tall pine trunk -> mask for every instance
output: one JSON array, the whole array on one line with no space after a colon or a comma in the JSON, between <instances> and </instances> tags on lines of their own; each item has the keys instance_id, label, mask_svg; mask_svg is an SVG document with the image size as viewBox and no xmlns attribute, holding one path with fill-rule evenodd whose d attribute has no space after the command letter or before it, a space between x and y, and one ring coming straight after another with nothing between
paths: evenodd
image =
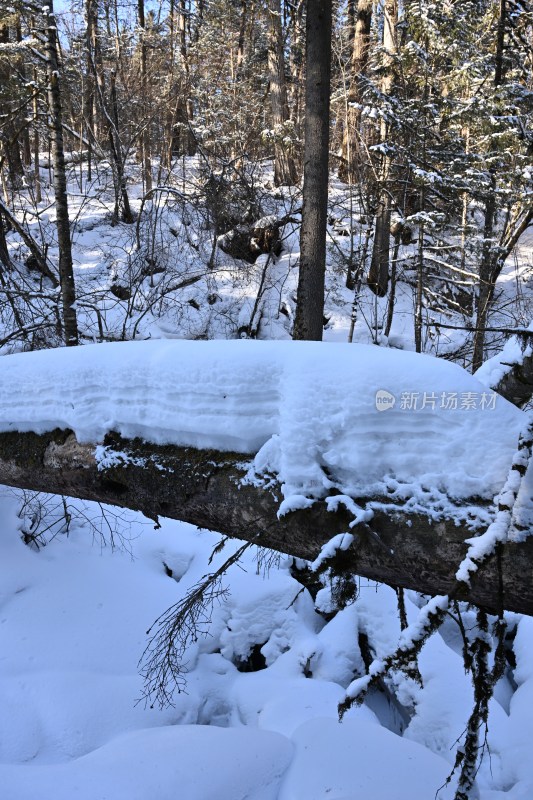
<instances>
[{"instance_id":1,"label":"tall pine trunk","mask_svg":"<svg viewBox=\"0 0 533 800\"><path fill-rule=\"evenodd\" d=\"M302 94L304 71L305 29L304 20L305 0L299 0L291 7L290 32L289 72L291 80L287 90L291 118L295 126L296 133L300 137L302 118L303 106Z\"/></svg>"},{"instance_id":2,"label":"tall pine trunk","mask_svg":"<svg viewBox=\"0 0 533 800\"><path fill-rule=\"evenodd\" d=\"M293 339L321 340L323 332L324 293L328 191L329 121L331 59L332 0L308 0L306 27L306 67L303 207L300 240L300 260L296 315Z\"/></svg>"},{"instance_id":3,"label":"tall pine trunk","mask_svg":"<svg viewBox=\"0 0 533 800\"><path fill-rule=\"evenodd\" d=\"M389 278L389 260L391 209L391 196L387 185L391 164L391 160L385 147L385 154L381 156L380 183L380 195L376 217L374 242L368 279L368 286L378 297L383 297L387 294ZM383 60L384 71L381 88L383 95L390 95L393 87L395 57L397 49L396 27L398 19L398 7L397 0L385 0L384 9L383 44L384 53ZM381 144L385 146L388 134L388 127L386 122L382 120L380 136Z\"/></svg>"},{"instance_id":4,"label":"tall pine trunk","mask_svg":"<svg viewBox=\"0 0 533 800\"><path fill-rule=\"evenodd\" d=\"M354 168L357 164L356 154L361 152L360 141L361 111L360 106L363 94L363 83L368 63L373 4L373 0L358 0L350 36L352 43L352 50L347 104L342 143L342 161L339 170L339 179L351 184L353 178Z\"/></svg>"},{"instance_id":5,"label":"tall pine trunk","mask_svg":"<svg viewBox=\"0 0 533 800\"><path fill-rule=\"evenodd\" d=\"M276 186L285 185L294 185L297 181L297 171L291 151L291 146L284 143L285 136L282 125L289 119L285 73L285 64L281 15L281 0L269 0L269 44L268 57L272 114L272 123L275 133L275 153L274 182Z\"/></svg>"}]
</instances>

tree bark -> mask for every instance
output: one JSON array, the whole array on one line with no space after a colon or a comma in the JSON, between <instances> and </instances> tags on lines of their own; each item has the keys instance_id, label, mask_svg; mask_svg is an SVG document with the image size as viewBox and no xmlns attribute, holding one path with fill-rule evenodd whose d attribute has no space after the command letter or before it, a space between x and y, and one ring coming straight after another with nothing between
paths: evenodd
<instances>
[{"instance_id":1,"label":"tree bark","mask_svg":"<svg viewBox=\"0 0 533 800\"><path fill-rule=\"evenodd\" d=\"M494 240L493 242L496 208L496 201L495 196L496 184L495 177L491 173L491 190L485 201L485 207L484 234L480 267L479 272L479 282L477 302L476 331L474 338L472 366L472 372L477 371L483 362L485 339L485 329L491 300L493 295L495 282L492 277L494 256L493 252Z\"/></svg>"},{"instance_id":2,"label":"tree bark","mask_svg":"<svg viewBox=\"0 0 533 800\"><path fill-rule=\"evenodd\" d=\"M97 6L93 8L94 13L92 21L92 46L87 45L87 55L94 81L93 83L98 101L97 106L104 130L109 143L110 161L112 166L115 195L114 219L120 219L127 224L131 224L134 220L129 200L124 169L124 158L121 143L116 91L116 71L111 69L109 84L109 99L106 90L106 86L98 25ZM120 62L117 54L117 67L120 67ZM95 129L95 140L99 137Z\"/></svg>"},{"instance_id":3,"label":"tree bark","mask_svg":"<svg viewBox=\"0 0 533 800\"><path fill-rule=\"evenodd\" d=\"M343 160L339 169L339 178L347 183L352 182L357 161L355 157L357 153L362 153L359 140L361 119L362 85L365 76L369 58L373 0L358 0L354 16L353 30L351 31L352 51L346 115L343 134L342 147L342 154Z\"/></svg>"},{"instance_id":4,"label":"tree bark","mask_svg":"<svg viewBox=\"0 0 533 800\"><path fill-rule=\"evenodd\" d=\"M85 5L86 26L85 37L85 49L87 64L83 94L83 123L86 131L89 144L88 149L87 176L87 181L91 181L92 177L92 139L97 140L98 135L95 117L95 78L92 68L92 63L94 59L96 30L97 28L97 8L95 0L86 0Z\"/></svg>"},{"instance_id":5,"label":"tree bark","mask_svg":"<svg viewBox=\"0 0 533 800\"><path fill-rule=\"evenodd\" d=\"M492 239L496 222L497 208L496 194L497 186L494 171L490 168L490 189L485 201L484 237L479 275L479 284L477 305L476 330L474 341L472 364L472 372L477 371L483 362L485 341L485 329L499 271L496 266L498 255L494 256ZM505 26L506 18L506 0L500 0L496 37L495 69L493 82L496 89L502 84L503 78Z\"/></svg>"},{"instance_id":6,"label":"tree bark","mask_svg":"<svg viewBox=\"0 0 533 800\"><path fill-rule=\"evenodd\" d=\"M329 122L331 55L332 0L308 0L306 27L306 94L304 148L304 174L302 223L300 235L300 260L296 315L293 339L322 340L323 322L328 189Z\"/></svg>"},{"instance_id":7,"label":"tree bark","mask_svg":"<svg viewBox=\"0 0 533 800\"><path fill-rule=\"evenodd\" d=\"M290 117L294 124L296 133L300 138L303 107L302 98L302 91L304 83L304 55L305 45L304 38L305 30L304 15L306 0L297 0L290 8L290 20L289 24L290 36L289 68L290 82L287 88ZM284 8L288 8L286 3Z\"/></svg>"},{"instance_id":8,"label":"tree bark","mask_svg":"<svg viewBox=\"0 0 533 800\"><path fill-rule=\"evenodd\" d=\"M499 11L496 36L496 51L495 62L494 85L497 86L501 85L504 75L504 52L505 38L506 8L507 0L499 0Z\"/></svg>"},{"instance_id":9,"label":"tree bark","mask_svg":"<svg viewBox=\"0 0 533 800\"><path fill-rule=\"evenodd\" d=\"M47 38L46 47L48 88L54 174L53 179L59 251L59 271L61 292L64 338L66 346L76 346L78 342L78 332L75 302L76 298L72 258L66 175L63 142L62 115L62 106L59 79L59 62L58 57L56 23L53 8L53 0L49 0L46 33Z\"/></svg>"},{"instance_id":10,"label":"tree bark","mask_svg":"<svg viewBox=\"0 0 533 800\"><path fill-rule=\"evenodd\" d=\"M237 81L242 77L242 67L244 62L246 29L248 13L248 0L241 0L240 6L241 6L240 14L239 31L236 62L237 66Z\"/></svg>"},{"instance_id":11,"label":"tree bark","mask_svg":"<svg viewBox=\"0 0 533 800\"><path fill-rule=\"evenodd\" d=\"M390 237L391 215L391 201L388 192L383 192L376 215L375 230L370 266L367 283L370 289L379 297L385 297L388 290L389 274Z\"/></svg>"},{"instance_id":12,"label":"tree bark","mask_svg":"<svg viewBox=\"0 0 533 800\"><path fill-rule=\"evenodd\" d=\"M15 190L21 187L24 171L17 132L17 128L11 107L12 103L9 98L0 104L0 116L2 123L0 130L0 156L3 156L0 163L5 159L7 163L7 170L10 187ZM8 88L14 69L11 59L4 57L0 59L0 84L3 88L2 94L9 97ZM5 20L0 20L0 43L5 44L9 42L10 26Z\"/></svg>"},{"instance_id":13,"label":"tree bark","mask_svg":"<svg viewBox=\"0 0 533 800\"><path fill-rule=\"evenodd\" d=\"M138 440L125 440L112 433L103 443L117 454L109 467L95 459L95 445L78 443L71 432L57 430L49 434L17 433L0 433L0 483L21 488L58 493L139 510L152 519L162 516L178 519L308 560L316 559L324 544L337 534L348 531L351 518L346 510L327 511L325 503L317 501L311 508L290 513L278 519L280 487L261 488L243 481L246 472L242 454L171 446L157 446ZM386 497L369 524L363 523L352 529L355 541L347 550L338 552L337 567L374 580L431 594L447 594L456 591L455 571L469 547L464 540L473 536L472 530L448 520L436 522L420 514L388 510ZM470 593L458 596L496 611L502 601L505 609L533 615L533 536L523 542L503 544L501 555L485 562L473 577Z\"/></svg>"},{"instance_id":14,"label":"tree bark","mask_svg":"<svg viewBox=\"0 0 533 800\"><path fill-rule=\"evenodd\" d=\"M269 0L269 45L268 56L272 113L272 126L275 134L274 147L275 158L274 171L274 182L276 186L285 185L294 185L297 181L297 171L291 152L291 145L285 145L283 126L289 119L285 73L285 64L281 15L281 0Z\"/></svg>"},{"instance_id":15,"label":"tree bark","mask_svg":"<svg viewBox=\"0 0 533 800\"><path fill-rule=\"evenodd\" d=\"M144 0L138 0L138 22L140 30L141 72L141 85L143 116L143 130L141 136L141 150L142 170L145 194L152 189L152 173L151 150L150 123L150 118L148 110L148 96L147 51Z\"/></svg>"},{"instance_id":16,"label":"tree bark","mask_svg":"<svg viewBox=\"0 0 533 800\"><path fill-rule=\"evenodd\" d=\"M381 192L376 217L374 242L368 280L368 287L379 297L383 297L387 294L389 278L389 261L391 210L391 196L386 184L388 180L391 166L391 157L386 151L382 156L380 175ZM397 51L397 43L396 28L398 20L398 5L397 0L385 0L384 6L383 43L384 54L383 59L384 73L381 86L382 93L386 96L391 94L393 86L395 59ZM386 146L386 142L388 134L388 124L382 120L380 138L381 144Z\"/></svg>"},{"instance_id":17,"label":"tree bark","mask_svg":"<svg viewBox=\"0 0 533 800\"><path fill-rule=\"evenodd\" d=\"M42 200L42 189L40 171L39 154L40 146L39 123L38 100L37 92L35 93L32 102L33 124L33 156L35 203L39 204ZM37 72L34 67L33 74L34 83L37 83Z\"/></svg>"}]
</instances>

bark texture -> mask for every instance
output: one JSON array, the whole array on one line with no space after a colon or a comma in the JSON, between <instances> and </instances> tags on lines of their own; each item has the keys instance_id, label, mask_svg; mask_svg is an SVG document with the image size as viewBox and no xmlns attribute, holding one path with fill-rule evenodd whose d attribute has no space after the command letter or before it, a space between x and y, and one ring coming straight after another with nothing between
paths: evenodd
<instances>
[{"instance_id":1,"label":"bark texture","mask_svg":"<svg viewBox=\"0 0 533 800\"><path fill-rule=\"evenodd\" d=\"M59 252L59 269L65 346L76 346L78 342L78 329L75 303L76 299L71 246L66 174L63 142L62 111L56 26L52 0L49 1L46 51L49 105L54 171L53 179Z\"/></svg>"},{"instance_id":2,"label":"bark texture","mask_svg":"<svg viewBox=\"0 0 533 800\"><path fill-rule=\"evenodd\" d=\"M334 535L348 531L351 517L344 509L328 513L324 502L316 502L311 508L276 517L280 501L279 487L264 488L244 482L243 454L169 446L156 446L139 440L125 441L115 434L108 435L105 444L117 454L106 468L96 462L94 445L78 443L71 431L56 431L45 435L10 433L0 434L0 482L10 486L64 494L112 504L141 511L152 519L162 516L178 519L305 559L315 559L324 544ZM473 535L472 530L448 520L436 522L421 514L405 513L387 507L386 500L369 525L363 524L354 529L355 539L350 548L339 553L337 567L374 580L431 594L453 594L495 611L501 608L533 615L533 536L520 543L507 543L474 574L468 595L458 593L454 572L468 549L464 541Z\"/></svg>"},{"instance_id":3,"label":"bark texture","mask_svg":"<svg viewBox=\"0 0 533 800\"><path fill-rule=\"evenodd\" d=\"M138 21L140 32L141 70L142 101L144 121L143 129L140 140L142 155L142 163L144 187L146 193L152 189L151 137L150 136L150 118L148 106L148 85L147 52L145 14L144 0L138 0Z\"/></svg>"},{"instance_id":4,"label":"bark texture","mask_svg":"<svg viewBox=\"0 0 533 800\"><path fill-rule=\"evenodd\" d=\"M339 169L339 178L346 182L353 182L361 170L362 153L360 144L361 124L361 105L364 93L364 82L366 75L370 50L370 40L373 6L373 0L358 0L354 16L352 34L352 53L350 71L350 84L348 90L346 116L343 134L342 147L342 154L343 160Z\"/></svg>"},{"instance_id":5,"label":"bark texture","mask_svg":"<svg viewBox=\"0 0 533 800\"><path fill-rule=\"evenodd\" d=\"M376 215L375 234L371 261L367 283L370 289L379 297L383 297L387 295L389 280L389 259L391 216L391 195L387 184L389 179L392 162L387 148L388 126L385 120L381 121L380 142L385 148L380 169L380 177L381 191ZM398 5L397 0L385 0L383 14L383 75L381 83L381 90L384 96L390 96L393 90L395 63L395 57L397 53L397 43L396 28L398 20Z\"/></svg>"},{"instance_id":6,"label":"bark texture","mask_svg":"<svg viewBox=\"0 0 533 800\"><path fill-rule=\"evenodd\" d=\"M294 159L291 153L291 145L284 143L283 125L289 118L285 72L284 41L281 17L281 0L269 0L269 40L268 59L270 79L270 88L272 112L272 122L275 133L275 141L274 182L276 186L287 185L294 185L297 181L298 176Z\"/></svg>"},{"instance_id":7,"label":"bark texture","mask_svg":"<svg viewBox=\"0 0 533 800\"><path fill-rule=\"evenodd\" d=\"M331 51L332 0L308 0L306 27L306 86L304 152L304 171L302 225L300 236L300 265L295 325L293 339L322 341L324 298L328 188L329 122Z\"/></svg>"},{"instance_id":8,"label":"bark texture","mask_svg":"<svg viewBox=\"0 0 533 800\"><path fill-rule=\"evenodd\" d=\"M19 144L20 133L24 126L20 117L13 109L16 98L16 88L10 86L10 82L16 70L13 58L4 57L0 58L0 118L2 122L0 129L0 165L5 158L10 188L17 189L21 187L24 172ZM7 44L10 40L10 24L4 19L0 19L0 44Z\"/></svg>"}]
</instances>

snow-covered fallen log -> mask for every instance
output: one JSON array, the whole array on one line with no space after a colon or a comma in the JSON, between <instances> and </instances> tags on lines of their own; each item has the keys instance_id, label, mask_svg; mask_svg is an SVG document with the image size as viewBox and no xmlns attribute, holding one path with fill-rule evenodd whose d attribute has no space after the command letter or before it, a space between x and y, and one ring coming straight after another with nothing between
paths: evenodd
<instances>
[{"instance_id":1,"label":"snow-covered fallen log","mask_svg":"<svg viewBox=\"0 0 533 800\"><path fill-rule=\"evenodd\" d=\"M0 360L0 483L86 498L142 510L146 515L174 517L314 561L333 537L350 532L352 543L337 556L343 567L370 578L435 594L447 594L457 589L455 571L469 548L465 540L487 528L493 518L492 499L505 484L525 415L454 365L424 356L370 347L282 342L170 342L122 343L8 356ZM530 481L525 478L517 506L522 540L505 543L501 560L504 606L512 610L533 613L533 540L528 538ZM500 605L499 562L493 557L472 575L469 598L494 610Z\"/></svg>"},{"instance_id":2,"label":"snow-covered fallen log","mask_svg":"<svg viewBox=\"0 0 533 800\"><path fill-rule=\"evenodd\" d=\"M476 377L486 385L517 406L521 408L526 406L533 395L533 353L531 345L531 339L532 333L526 336L515 335L507 341L501 353L486 361L476 373Z\"/></svg>"}]
</instances>

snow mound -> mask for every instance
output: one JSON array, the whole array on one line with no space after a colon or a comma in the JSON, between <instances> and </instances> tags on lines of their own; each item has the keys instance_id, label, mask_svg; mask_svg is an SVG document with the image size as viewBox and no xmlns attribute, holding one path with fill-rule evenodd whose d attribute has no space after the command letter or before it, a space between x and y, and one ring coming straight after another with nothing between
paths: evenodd
<instances>
[{"instance_id":1,"label":"snow mound","mask_svg":"<svg viewBox=\"0 0 533 800\"><path fill-rule=\"evenodd\" d=\"M425 800L428 796L428 786L442 787L449 771L448 763L413 742L404 740L381 727L362 720L347 720L341 725L335 720L318 717L303 724L293 735L296 751L278 800L322 800L327 797L336 800L355 800L359 798L374 798L378 800ZM444 790L439 793L440 800L453 797L451 790ZM382 769L376 771L375 764L382 764Z\"/></svg>"},{"instance_id":2,"label":"snow mound","mask_svg":"<svg viewBox=\"0 0 533 800\"><path fill-rule=\"evenodd\" d=\"M65 764L37 765L29 767L22 765L0 765L0 778L6 797L15 800L34 800L38 786L38 796L44 800L71 800L74 796L79 800L149 800L174 800L177 796L191 800L235 800L242 797L251 800L276 800L282 776L291 760L292 746L287 739L274 732L215 728L184 725L128 732L89 754ZM209 761L209 769L205 769L206 757Z\"/></svg>"},{"instance_id":3,"label":"snow mound","mask_svg":"<svg viewBox=\"0 0 533 800\"><path fill-rule=\"evenodd\" d=\"M303 342L220 341L147 341L117 343L11 355L0 360L0 431L49 431L57 427L74 430L79 440L97 443L112 429L127 437L141 437L156 444L172 444L234 451L255 455L253 477L273 471L282 483L286 509L302 503L302 499L328 496L333 489L351 497L384 495L399 498L425 495L429 503L441 494L450 498L493 497L505 480L525 416L457 365L423 355L370 346Z\"/></svg>"},{"instance_id":4,"label":"snow mound","mask_svg":"<svg viewBox=\"0 0 533 800\"><path fill-rule=\"evenodd\" d=\"M514 365L518 365L522 364L525 358L531 356L532 350L530 343L526 347L522 347L518 337L512 336L505 344L501 352L484 362L476 372L474 376L486 386L490 388L497 387L507 373L511 371Z\"/></svg>"},{"instance_id":5,"label":"snow mound","mask_svg":"<svg viewBox=\"0 0 533 800\"><path fill-rule=\"evenodd\" d=\"M219 536L165 518L156 534L137 514L130 514L131 537L129 550L116 550L93 543L88 522L56 537L37 552L25 546L19 536L18 500L10 493L0 490L0 650L0 797L4 800L227 800L421 800L433 799L449 772L473 702L470 676L464 672L460 631L450 616L443 631L428 641L419 661L422 687L399 674L388 676L383 689L369 694L361 707L351 709L339 725L336 708L352 678L366 671L357 642L363 633L380 659L396 646L400 632L395 590L362 584L358 599L328 622L315 613L311 596L288 574L286 561L270 570L267 581L251 549L227 572L232 594L214 606L209 635L191 643L187 651L187 691L174 696L175 706L162 711L136 702L143 686L135 667L146 643L145 630L162 609L184 597L198 582ZM503 708L494 699L488 729L490 756L484 759L477 780L481 800L524 800L533 796L533 767L529 756L533 728L530 710L533 699L532 620L523 616L519 622L514 649L518 665L498 685L508 695ZM264 669L240 672L233 662L267 639ZM411 592L405 598L409 623L417 619L419 598ZM210 569L217 570L237 543L228 543L224 551L215 555ZM453 785L438 793L438 800L453 798ZM474 625L475 613L463 610L465 625ZM87 520L97 511L95 506L87 506ZM164 568L169 564L177 571L172 578Z\"/></svg>"}]
</instances>

